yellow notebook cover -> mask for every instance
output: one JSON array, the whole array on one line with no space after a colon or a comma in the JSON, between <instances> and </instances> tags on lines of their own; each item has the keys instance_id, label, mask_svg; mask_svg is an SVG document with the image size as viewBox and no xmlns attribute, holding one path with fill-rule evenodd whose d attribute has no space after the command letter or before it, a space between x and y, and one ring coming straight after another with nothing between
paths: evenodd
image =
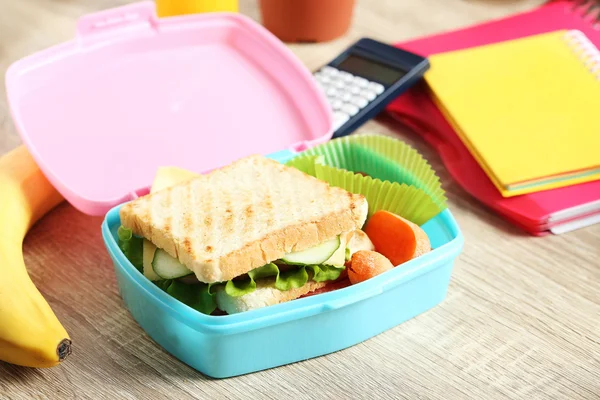
<instances>
[{"instance_id":1,"label":"yellow notebook cover","mask_svg":"<svg viewBox=\"0 0 600 400\"><path fill-rule=\"evenodd\" d=\"M597 118L600 114L600 52L581 31L562 30L484 46L434 55L430 57L431 69L424 75L436 101L463 141L504 197L560 187L600 179L600 125Z\"/></svg>"}]
</instances>

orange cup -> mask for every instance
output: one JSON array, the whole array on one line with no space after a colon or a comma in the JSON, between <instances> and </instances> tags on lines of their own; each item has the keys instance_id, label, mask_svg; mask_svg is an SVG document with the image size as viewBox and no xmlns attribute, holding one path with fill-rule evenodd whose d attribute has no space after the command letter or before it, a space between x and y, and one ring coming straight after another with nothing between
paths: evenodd
<instances>
[{"instance_id":1,"label":"orange cup","mask_svg":"<svg viewBox=\"0 0 600 400\"><path fill-rule=\"evenodd\" d=\"M329 41L343 35L350 27L356 0L260 0L260 5L263 25L283 42L318 42Z\"/></svg>"}]
</instances>

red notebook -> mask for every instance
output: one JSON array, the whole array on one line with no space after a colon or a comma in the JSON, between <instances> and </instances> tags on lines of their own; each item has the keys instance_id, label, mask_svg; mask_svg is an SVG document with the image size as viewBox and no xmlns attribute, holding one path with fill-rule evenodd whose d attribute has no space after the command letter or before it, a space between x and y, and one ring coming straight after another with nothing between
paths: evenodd
<instances>
[{"instance_id":1,"label":"red notebook","mask_svg":"<svg viewBox=\"0 0 600 400\"><path fill-rule=\"evenodd\" d=\"M501 195L430 98L426 85L422 83L404 94L388 106L387 111L398 120L418 133L438 151L445 165L453 177L466 191L485 204L498 212L513 223L534 235L543 235L551 232L559 234L595 223L600 221L600 181L593 182L508 198ZM587 35L596 45L600 45L600 32L598 24L600 5L596 0L582 1L559 0L549 3L535 10L455 31L434 35L403 43L396 43L398 47L426 56L439 53L488 44L561 29L578 29Z\"/></svg>"}]
</instances>

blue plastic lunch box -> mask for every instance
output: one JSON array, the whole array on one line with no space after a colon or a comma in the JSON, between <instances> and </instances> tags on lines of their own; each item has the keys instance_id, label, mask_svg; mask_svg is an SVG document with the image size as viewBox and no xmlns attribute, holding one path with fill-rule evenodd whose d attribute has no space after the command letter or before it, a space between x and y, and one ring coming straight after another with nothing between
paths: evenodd
<instances>
[{"instance_id":1,"label":"blue plastic lunch box","mask_svg":"<svg viewBox=\"0 0 600 400\"><path fill-rule=\"evenodd\" d=\"M281 162L332 137L333 118L327 102L311 75L290 50L257 23L239 14L209 14L157 19L153 2L146 1L85 16L77 24L77 38L13 63L7 74L7 93L12 114L21 137L43 172L66 200L85 214L106 216L102 226L103 239L114 264L118 286L126 307L145 331L171 354L208 376L224 378L270 368L330 353L357 344L433 307L444 299L450 280L453 263L463 246L463 237L449 209L423 225L434 250L370 280L349 287L256 310L228 316L205 316L166 294L135 269L118 248L116 232L120 225L119 206L147 192L158 167L173 165L193 171L207 171L253 153L267 154Z\"/></svg>"},{"instance_id":2,"label":"blue plastic lunch box","mask_svg":"<svg viewBox=\"0 0 600 400\"><path fill-rule=\"evenodd\" d=\"M128 260L119 249L117 242L117 232L120 222L118 205L108 213L102 227L103 237L114 264L117 280L123 300L134 318L152 338L174 356L206 375L217 378L224 378L258 371L331 353L359 343L399 324L439 304L446 296L454 261L463 248L463 237L457 224L450 211L446 210L421 226L429 236L433 250L390 271L353 286L264 308L227 316L210 316L199 313L168 295L143 276Z\"/></svg>"}]
</instances>

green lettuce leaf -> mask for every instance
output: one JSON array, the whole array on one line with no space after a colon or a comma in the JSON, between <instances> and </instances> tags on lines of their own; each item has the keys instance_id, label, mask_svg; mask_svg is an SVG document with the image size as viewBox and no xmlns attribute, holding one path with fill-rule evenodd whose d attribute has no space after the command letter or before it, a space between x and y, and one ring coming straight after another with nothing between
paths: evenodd
<instances>
[{"instance_id":1,"label":"green lettuce leaf","mask_svg":"<svg viewBox=\"0 0 600 400\"><path fill-rule=\"evenodd\" d=\"M143 239L139 237L134 236L131 230L120 226L117 233L118 235L118 243L120 248L123 253L129 260L134 266L137 269L143 274Z\"/></svg>"},{"instance_id":2,"label":"green lettuce leaf","mask_svg":"<svg viewBox=\"0 0 600 400\"><path fill-rule=\"evenodd\" d=\"M248 275L254 280L274 276L279 276L279 267L275 264L271 263L255 269L249 272Z\"/></svg>"},{"instance_id":3,"label":"green lettuce leaf","mask_svg":"<svg viewBox=\"0 0 600 400\"><path fill-rule=\"evenodd\" d=\"M229 296L238 297L251 293L256 289L256 279L266 278L273 276L279 276L279 270L276 264L270 263L249 272L247 278L243 280L231 280L226 283L225 287L225 291Z\"/></svg>"},{"instance_id":4,"label":"green lettuce leaf","mask_svg":"<svg viewBox=\"0 0 600 400\"><path fill-rule=\"evenodd\" d=\"M271 277L275 278L273 285L276 289L283 291L304 286L309 280L308 268L312 273L312 281L321 282L338 279L345 267L337 267L325 265L314 265L304 266L282 272L276 264L270 263L249 272L247 278L212 284L199 283L195 284L184 283L179 280L167 280L163 279L154 281L155 285L176 299L202 313L211 314L217 307L215 299L216 289L222 288L229 296L238 297L251 293L257 289L256 280ZM131 230L120 226L118 230L118 240L120 248L128 259L143 274L143 239L133 235Z\"/></svg>"},{"instance_id":5,"label":"green lettuce leaf","mask_svg":"<svg viewBox=\"0 0 600 400\"><path fill-rule=\"evenodd\" d=\"M305 267L302 267L295 270L290 270L280 273L277 277L275 284L275 288L281 291L285 291L289 290L293 288L298 288L303 286L307 283L308 279L308 274Z\"/></svg>"},{"instance_id":6,"label":"green lettuce leaf","mask_svg":"<svg viewBox=\"0 0 600 400\"><path fill-rule=\"evenodd\" d=\"M342 267L338 267L327 265L310 265L306 267L311 269L313 273L313 277L312 279L316 282L322 282L327 281L334 280L338 279L342 272L346 268Z\"/></svg>"},{"instance_id":7,"label":"green lettuce leaf","mask_svg":"<svg viewBox=\"0 0 600 400\"><path fill-rule=\"evenodd\" d=\"M281 272L276 264L271 263L248 272L248 278L232 280L226 282L224 289L229 296L238 297L251 293L256 290L257 285L256 280L264 278L275 277L274 287L279 290L286 291L295 288L299 288L305 285L309 279L307 268L312 271L313 275L312 280L319 282L329 281L338 279L345 267L338 267L326 265L314 265L304 266L283 272Z\"/></svg>"},{"instance_id":8,"label":"green lettuce leaf","mask_svg":"<svg viewBox=\"0 0 600 400\"><path fill-rule=\"evenodd\" d=\"M276 264L271 263L253 270L248 273L248 278L241 280L231 280L226 283L225 287L225 291L229 296L238 297L251 293L256 289L256 280L263 278L275 277L274 287L279 290L284 291L301 287L307 283L308 279L308 274L305 267L289 270L282 273ZM319 266L317 268L321 274L322 280L328 280L326 274L332 275L327 267L325 267L327 272L320 272Z\"/></svg>"},{"instance_id":9,"label":"green lettuce leaf","mask_svg":"<svg viewBox=\"0 0 600 400\"><path fill-rule=\"evenodd\" d=\"M198 311L205 314L211 314L216 308L216 303L213 295L209 291L209 285L204 283L196 284L186 284L174 279L172 284L167 288L167 293L185 304Z\"/></svg>"},{"instance_id":10,"label":"green lettuce leaf","mask_svg":"<svg viewBox=\"0 0 600 400\"><path fill-rule=\"evenodd\" d=\"M256 288L256 283L253 279L249 278L242 280L230 280L226 283L225 287L225 291L229 296L234 297L240 297L246 294L253 292Z\"/></svg>"},{"instance_id":11,"label":"green lettuce leaf","mask_svg":"<svg viewBox=\"0 0 600 400\"><path fill-rule=\"evenodd\" d=\"M217 307L214 297L214 293L210 293L211 285L203 283L195 284L189 284L183 283L178 280L160 280L155 282L156 285L171 296L192 308L204 314L211 314Z\"/></svg>"},{"instance_id":12,"label":"green lettuce leaf","mask_svg":"<svg viewBox=\"0 0 600 400\"><path fill-rule=\"evenodd\" d=\"M158 279L160 280L153 281L154 284L162 290L166 292L168 288L171 285L172 281L173 280Z\"/></svg>"}]
</instances>

